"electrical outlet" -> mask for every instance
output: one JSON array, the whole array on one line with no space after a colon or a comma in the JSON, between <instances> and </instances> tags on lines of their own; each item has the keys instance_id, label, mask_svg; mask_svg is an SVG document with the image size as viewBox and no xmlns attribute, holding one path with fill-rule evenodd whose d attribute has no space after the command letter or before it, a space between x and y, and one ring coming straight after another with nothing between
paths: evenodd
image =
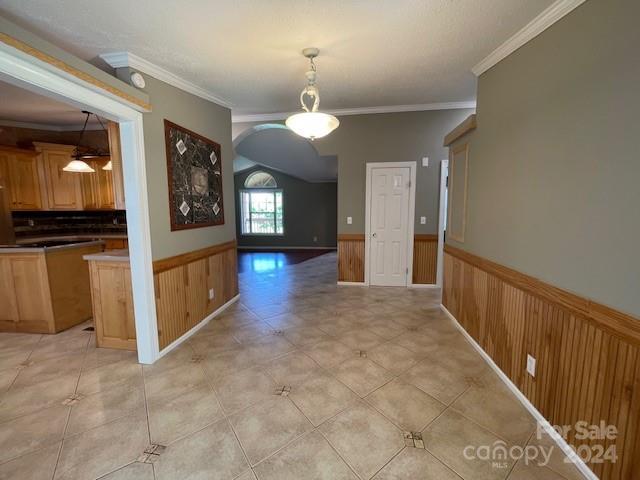
<instances>
[{"instance_id":1,"label":"electrical outlet","mask_svg":"<svg viewBox=\"0 0 640 480\"><path fill-rule=\"evenodd\" d=\"M422 160L422 166L424 167L428 167L429 165L429 158L427 157L423 157Z\"/></svg>"},{"instance_id":2,"label":"electrical outlet","mask_svg":"<svg viewBox=\"0 0 640 480\"><path fill-rule=\"evenodd\" d=\"M313 242L316 243L317 243L318 239L318 237L316 236L313 237Z\"/></svg>"},{"instance_id":3,"label":"electrical outlet","mask_svg":"<svg viewBox=\"0 0 640 480\"><path fill-rule=\"evenodd\" d=\"M346 220L347 222L347 224L351 225L353 222L353 220L351 216L348 216Z\"/></svg>"},{"instance_id":4,"label":"electrical outlet","mask_svg":"<svg viewBox=\"0 0 640 480\"><path fill-rule=\"evenodd\" d=\"M420 219L420 224L424 225L425 223L426 225L426 218L425 216L421 216Z\"/></svg>"},{"instance_id":5,"label":"electrical outlet","mask_svg":"<svg viewBox=\"0 0 640 480\"><path fill-rule=\"evenodd\" d=\"M214 289L212 288L210 289L209 290L209 299L212 300L213 300L215 295L214 294Z\"/></svg>"},{"instance_id":6,"label":"electrical outlet","mask_svg":"<svg viewBox=\"0 0 640 480\"><path fill-rule=\"evenodd\" d=\"M529 354L527 356L527 362L526 369L529 374L533 377L535 377L536 363L536 359Z\"/></svg>"}]
</instances>

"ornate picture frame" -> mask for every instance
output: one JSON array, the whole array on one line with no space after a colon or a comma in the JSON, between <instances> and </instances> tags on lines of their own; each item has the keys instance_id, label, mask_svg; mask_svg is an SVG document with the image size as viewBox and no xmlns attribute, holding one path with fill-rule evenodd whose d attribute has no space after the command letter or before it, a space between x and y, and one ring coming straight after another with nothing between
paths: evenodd
<instances>
[{"instance_id":1,"label":"ornate picture frame","mask_svg":"<svg viewBox=\"0 0 640 480\"><path fill-rule=\"evenodd\" d=\"M220 225L224 224L224 213L222 175L222 158L220 144L194 132L165 119L164 122L168 183L171 231Z\"/></svg>"}]
</instances>

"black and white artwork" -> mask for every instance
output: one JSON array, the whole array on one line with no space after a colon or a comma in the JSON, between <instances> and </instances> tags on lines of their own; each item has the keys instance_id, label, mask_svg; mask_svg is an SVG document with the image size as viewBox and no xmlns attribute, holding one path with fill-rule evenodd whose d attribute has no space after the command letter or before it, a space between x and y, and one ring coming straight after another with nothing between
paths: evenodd
<instances>
[{"instance_id":1,"label":"black and white artwork","mask_svg":"<svg viewBox=\"0 0 640 480\"><path fill-rule=\"evenodd\" d=\"M222 180L221 151L219 144L169 121L165 120L165 133L171 224L171 231L176 230L224 224Z\"/></svg>"}]
</instances>

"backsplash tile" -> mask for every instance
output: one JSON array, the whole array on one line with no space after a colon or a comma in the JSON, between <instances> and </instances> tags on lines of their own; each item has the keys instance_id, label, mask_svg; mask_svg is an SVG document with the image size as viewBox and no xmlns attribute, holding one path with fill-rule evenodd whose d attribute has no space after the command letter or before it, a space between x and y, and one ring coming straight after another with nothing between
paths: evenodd
<instances>
[{"instance_id":1,"label":"backsplash tile","mask_svg":"<svg viewBox=\"0 0 640 480\"><path fill-rule=\"evenodd\" d=\"M110 210L108 211L16 211L12 212L16 238L81 234L127 234L126 221L126 212L122 210Z\"/></svg>"}]
</instances>

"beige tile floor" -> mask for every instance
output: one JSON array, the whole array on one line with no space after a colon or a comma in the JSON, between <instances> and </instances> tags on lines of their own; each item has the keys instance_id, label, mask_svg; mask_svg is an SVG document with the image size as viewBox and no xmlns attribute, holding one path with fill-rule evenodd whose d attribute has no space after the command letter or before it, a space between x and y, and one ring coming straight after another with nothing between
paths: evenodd
<instances>
[{"instance_id":1,"label":"beige tile floor","mask_svg":"<svg viewBox=\"0 0 640 480\"><path fill-rule=\"evenodd\" d=\"M486 462L465 460L462 454L466 445L490 445L500 440L511 446L534 442L534 421L439 309L439 291L335 286L336 254L329 254L298 264L270 270L268 263L240 276L241 299L182 346L152 366L139 366L133 353L95 348L93 334L80 326L55 336L0 334L0 479L181 479L497 479L573 479L582 477L556 453L548 467L512 463L499 469ZM421 432L425 448L406 447L402 431Z\"/></svg>"}]
</instances>

